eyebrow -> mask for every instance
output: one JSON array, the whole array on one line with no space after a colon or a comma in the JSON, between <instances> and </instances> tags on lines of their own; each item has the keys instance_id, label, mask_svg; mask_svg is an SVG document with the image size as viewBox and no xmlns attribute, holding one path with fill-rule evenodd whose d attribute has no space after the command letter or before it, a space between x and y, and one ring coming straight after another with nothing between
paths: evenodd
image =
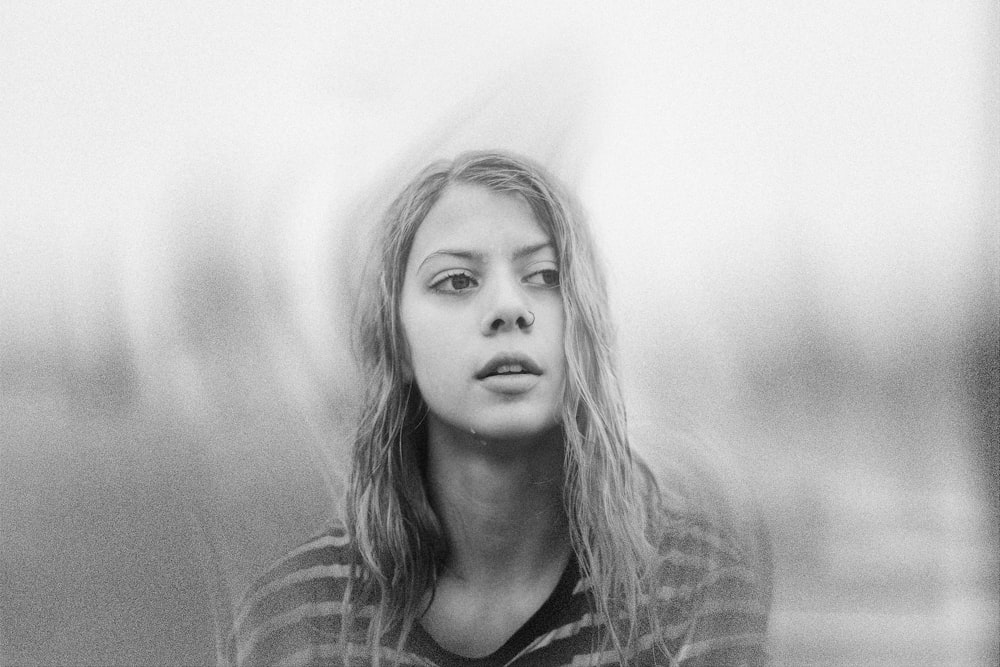
<instances>
[{"instance_id":1,"label":"eyebrow","mask_svg":"<svg viewBox=\"0 0 1000 667\"><path fill-rule=\"evenodd\" d=\"M482 252L460 249L439 249L427 255L417 268L418 272L430 259L440 256L452 257L469 260L483 261L486 255ZM537 244L527 245L516 248L512 254L513 260L519 260L537 253L545 249L554 249L552 242L545 241Z\"/></svg>"}]
</instances>

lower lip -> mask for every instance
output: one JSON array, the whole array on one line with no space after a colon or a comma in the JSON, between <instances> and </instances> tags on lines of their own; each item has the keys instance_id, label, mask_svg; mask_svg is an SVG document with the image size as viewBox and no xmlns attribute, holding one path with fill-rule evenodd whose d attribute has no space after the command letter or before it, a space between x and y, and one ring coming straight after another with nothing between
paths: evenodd
<instances>
[{"instance_id":1,"label":"lower lip","mask_svg":"<svg viewBox=\"0 0 1000 667\"><path fill-rule=\"evenodd\" d=\"M509 374L489 376L480 380L484 387L489 391L502 394L519 394L527 392L537 384L539 380L539 376L532 374L520 373L518 374Z\"/></svg>"}]
</instances>

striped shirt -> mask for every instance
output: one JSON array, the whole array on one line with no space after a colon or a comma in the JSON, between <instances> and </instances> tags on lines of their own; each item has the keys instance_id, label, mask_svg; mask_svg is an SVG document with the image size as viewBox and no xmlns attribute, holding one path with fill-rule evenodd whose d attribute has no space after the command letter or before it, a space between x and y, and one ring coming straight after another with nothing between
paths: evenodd
<instances>
[{"instance_id":1,"label":"striped shirt","mask_svg":"<svg viewBox=\"0 0 1000 667\"><path fill-rule=\"evenodd\" d=\"M288 553L250 588L234 623L233 660L239 667L273 666L296 667L343 664L344 653L349 649L350 664L370 665L377 651L383 665L462 667L487 667L511 665L571 666L620 664L617 652L608 650L602 641L602 619L595 614L590 585L581 575L575 556L571 558L554 590L538 611L495 652L483 658L469 659L446 651L416 622L400 652L396 650L398 635L386 637L378 648L340 644L341 612L351 566L351 545L343 525L337 525ZM648 623L641 624L637 648L629 660L629 665L681 665L685 667L755 666L765 664L765 639L770 591L770 572L713 521L671 518L671 526L660 547L656 589L642 599L644 605L654 605L659 624L655 636ZM358 605L354 621L367 624L375 607Z\"/></svg>"}]
</instances>

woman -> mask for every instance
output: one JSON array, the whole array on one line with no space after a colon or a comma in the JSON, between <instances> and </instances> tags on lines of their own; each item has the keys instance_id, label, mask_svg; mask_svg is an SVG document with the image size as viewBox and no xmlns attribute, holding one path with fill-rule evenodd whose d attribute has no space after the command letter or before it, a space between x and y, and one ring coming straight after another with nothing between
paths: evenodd
<instances>
[{"instance_id":1,"label":"woman","mask_svg":"<svg viewBox=\"0 0 1000 667\"><path fill-rule=\"evenodd\" d=\"M239 665L399 664L403 665L762 664L769 591L768 577L710 509L690 502L687 509L664 505L656 480L628 448L624 410L615 371L604 283L585 222L550 178L530 161L499 153L473 153L428 168L396 199L385 218L361 329L361 350L369 385L356 438L344 521L287 555L251 589L235 624L235 658ZM686 493L672 485L671 498Z\"/></svg>"}]
</instances>

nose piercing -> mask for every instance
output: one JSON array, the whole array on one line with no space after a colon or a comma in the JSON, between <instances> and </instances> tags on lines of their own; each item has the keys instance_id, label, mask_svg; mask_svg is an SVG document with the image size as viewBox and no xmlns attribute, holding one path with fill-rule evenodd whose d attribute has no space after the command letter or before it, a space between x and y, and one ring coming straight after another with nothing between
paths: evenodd
<instances>
[{"instance_id":1,"label":"nose piercing","mask_svg":"<svg viewBox=\"0 0 1000 667\"><path fill-rule=\"evenodd\" d=\"M529 327L533 325L535 321L535 316L533 312L532 311L528 311L528 313L531 317L530 321L527 321L525 324L526 327Z\"/></svg>"}]
</instances>

